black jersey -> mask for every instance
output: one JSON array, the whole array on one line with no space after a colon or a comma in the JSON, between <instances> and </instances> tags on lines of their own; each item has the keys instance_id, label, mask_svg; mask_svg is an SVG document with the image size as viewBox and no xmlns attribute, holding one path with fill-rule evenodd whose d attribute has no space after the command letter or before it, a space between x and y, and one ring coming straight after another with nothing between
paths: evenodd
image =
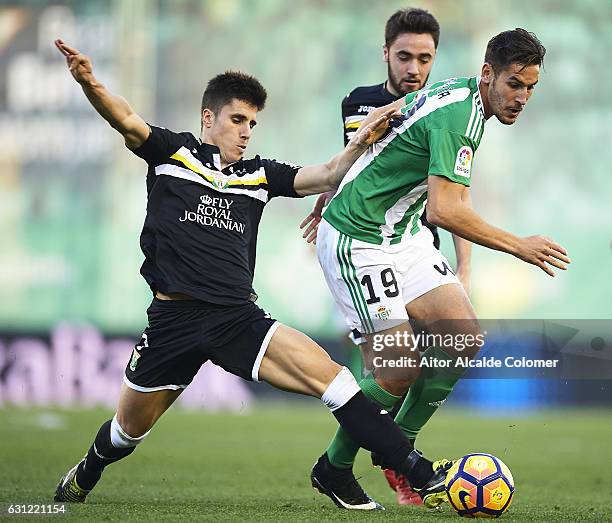
<instances>
[{"instance_id":1,"label":"black jersey","mask_svg":"<svg viewBox=\"0 0 612 523\"><path fill-rule=\"evenodd\" d=\"M358 87L349 93L342 101L342 114L344 130L344 142L345 146L356 131L369 112L375 109L391 103L397 100L396 96L387 91L384 83L378 85Z\"/></svg>"},{"instance_id":2,"label":"black jersey","mask_svg":"<svg viewBox=\"0 0 612 523\"><path fill-rule=\"evenodd\" d=\"M344 142L345 146L356 131L369 112L375 109L391 103L399 99L387 90L384 82L378 85L357 87L346 96L342 102L342 114L344 134ZM429 223L426 219L425 212L421 217L422 223L429 228L433 235L435 248L439 248L440 242L437 227Z\"/></svg>"},{"instance_id":3,"label":"black jersey","mask_svg":"<svg viewBox=\"0 0 612 523\"><path fill-rule=\"evenodd\" d=\"M141 248L146 258L140 271L153 292L182 293L202 301L223 305L240 305L256 298L252 285L255 267L257 232L264 206L274 196L300 197L294 189L294 178L300 167L258 157L239 161L221 170L219 149L213 145L202 144L190 132L177 133L151 125L151 132L147 140L133 152L148 162L147 183L147 212L140 240Z\"/></svg>"}]
</instances>

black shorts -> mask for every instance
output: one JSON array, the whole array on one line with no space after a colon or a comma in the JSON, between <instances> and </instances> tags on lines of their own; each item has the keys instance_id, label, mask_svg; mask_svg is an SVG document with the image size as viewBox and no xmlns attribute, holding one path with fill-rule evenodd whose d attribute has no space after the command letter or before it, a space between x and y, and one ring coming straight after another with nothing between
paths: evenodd
<instances>
[{"instance_id":1,"label":"black shorts","mask_svg":"<svg viewBox=\"0 0 612 523\"><path fill-rule=\"evenodd\" d=\"M160 300L155 297L147 311L148 325L134 350L126 368L124 382L132 389L143 392L170 389L176 390L187 387L203 364L209 360L229 372L248 380L258 381L259 367L273 333L279 324L254 303L250 302L240 306L226 307L193 300Z\"/></svg>"}]
</instances>

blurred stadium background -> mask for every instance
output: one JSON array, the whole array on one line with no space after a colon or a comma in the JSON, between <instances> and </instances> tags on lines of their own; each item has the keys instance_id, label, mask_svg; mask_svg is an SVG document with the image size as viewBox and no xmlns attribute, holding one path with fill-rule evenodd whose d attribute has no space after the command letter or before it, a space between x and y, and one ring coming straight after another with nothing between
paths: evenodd
<instances>
[{"instance_id":1,"label":"blurred stadium background","mask_svg":"<svg viewBox=\"0 0 612 523\"><path fill-rule=\"evenodd\" d=\"M269 100L248 152L296 163L321 163L341 148L340 100L355 86L379 83L387 76L382 54L384 22L395 9L409 5L428 9L439 19L442 34L431 80L478 74L487 40L501 30L522 26L536 33L548 49L544 73L526 112L511 129L490 120L475 163L473 194L476 209L491 222L522 235L547 234L567 248L573 261L570 271L553 278L508 256L476 247L473 254L473 302L483 318L609 320L612 316L612 185L610 181L612 130L611 68L612 42L612 3L607 0L422 1L316 0L293 2L282 0L91 0L55 2L22 0L0 4L0 287L0 407L7 438L17 436L31 426L13 412L14 405L31 411L40 429L53 430L58 418L41 418L41 408L113 407L126 360L143 327L150 294L138 271L143 258L137 244L145 209L144 163L125 151L122 142L90 108L51 42L58 36L92 57L97 78L129 101L148 122L198 134L200 96L208 79L226 69L239 69L256 75L268 89ZM343 342L343 329L311 248L302 241L297 226L315 200L272 202L264 216L260 233L255 284L261 305L282 321L318 339L338 359L348 361L355 353ZM610 424L612 398L609 380L464 380L438 416L468 408L482 416L513 414L518 420L544 408L597 407L593 429ZM266 385L251 386L207 364L181 401L182 408L238 411L277 398ZM577 455L589 445L586 440L564 451ZM443 236L443 251L453 259L450 237ZM85 428L83 446L97 425ZM319 434L318 446L324 445L328 434Z\"/></svg>"}]
</instances>

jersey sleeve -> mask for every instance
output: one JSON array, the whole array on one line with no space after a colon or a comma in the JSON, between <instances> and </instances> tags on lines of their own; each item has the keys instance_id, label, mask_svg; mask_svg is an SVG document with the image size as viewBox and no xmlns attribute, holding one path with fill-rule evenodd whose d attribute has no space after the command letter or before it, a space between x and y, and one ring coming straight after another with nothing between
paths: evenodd
<instances>
[{"instance_id":1,"label":"jersey sleeve","mask_svg":"<svg viewBox=\"0 0 612 523\"><path fill-rule=\"evenodd\" d=\"M265 171L268 188L268 195L269 199L278 196L297 198L302 197L294 190L294 179L301 166L295 165L274 160L261 160Z\"/></svg>"},{"instance_id":2,"label":"jersey sleeve","mask_svg":"<svg viewBox=\"0 0 612 523\"><path fill-rule=\"evenodd\" d=\"M473 142L462 134L444 129L431 129L427 131L430 150L430 159L428 171L428 175L443 176L454 182L459 183L466 186L470 186L472 165L475 148Z\"/></svg>"},{"instance_id":3,"label":"jersey sleeve","mask_svg":"<svg viewBox=\"0 0 612 523\"><path fill-rule=\"evenodd\" d=\"M146 141L139 147L131 151L149 164L154 166L161 164L181 148L187 142L187 138L183 135L174 132L164 128L149 125L150 133Z\"/></svg>"},{"instance_id":4,"label":"jersey sleeve","mask_svg":"<svg viewBox=\"0 0 612 523\"><path fill-rule=\"evenodd\" d=\"M343 137L344 145L345 147L350 139L349 133L351 130L347 128L347 119L349 115L349 108L348 110L350 93L341 101L341 112L343 132Z\"/></svg>"},{"instance_id":5,"label":"jersey sleeve","mask_svg":"<svg viewBox=\"0 0 612 523\"><path fill-rule=\"evenodd\" d=\"M355 99L354 90L343 99L341 107L342 109L343 133L344 145L346 146L361 124L366 117L366 114L359 114Z\"/></svg>"}]
</instances>

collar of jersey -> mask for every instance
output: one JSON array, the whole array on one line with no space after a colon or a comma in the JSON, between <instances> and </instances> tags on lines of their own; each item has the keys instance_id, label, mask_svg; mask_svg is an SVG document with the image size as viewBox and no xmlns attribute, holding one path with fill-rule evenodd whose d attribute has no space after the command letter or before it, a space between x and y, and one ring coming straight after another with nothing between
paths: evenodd
<instances>
[{"instance_id":1,"label":"collar of jersey","mask_svg":"<svg viewBox=\"0 0 612 523\"><path fill-rule=\"evenodd\" d=\"M480 93L480 90L481 76L477 76L475 77L476 85L476 104L484 120L486 121L486 117L484 111L484 109Z\"/></svg>"},{"instance_id":2,"label":"collar of jersey","mask_svg":"<svg viewBox=\"0 0 612 523\"><path fill-rule=\"evenodd\" d=\"M218 146L202 142L198 137L197 140L198 144L195 150L191 151L193 153L197 151L197 155L196 158L201 162L202 166L213 171L217 171L220 175L227 176L241 176L243 173L240 168L236 169L244 159L241 159L226 166L225 168L221 169L220 164L220 150ZM188 151L189 147L185 146Z\"/></svg>"},{"instance_id":3,"label":"collar of jersey","mask_svg":"<svg viewBox=\"0 0 612 523\"><path fill-rule=\"evenodd\" d=\"M227 173L222 172L229 167L235 165L238 161L228 165L223 169L221 167L220 150L218 146L206 143L203 143L198 137L198 142L197 153L205 160L204 164L210 169L219 171L220 174L227 175Z\"/></svg>"},{"instance_id":4,"label":"collar of jersey","mask_svg":"<svg viewBox=\"0 0 612 523\"><path fill-rule=\"evenodd\" d=\"M199 143L198 148L198 152L201 154L220 154L220 150L217 146L206 143L204 143L199 140L198 139Z\"/></svg>"},{"instance_id":5,"label":"collar of jersey","mask_svg":"<svg viewBox=\"0 0 612 523\"><path fill-rule=\"evenodd\" d=\"M385 96L391 100L389 103L391 103L397 99L399 98L389 92L387 88L386 89L386 84L388 80L386 80L380 85L381 89L381 93L384 97Z\"/></svg>"}]
</instances>

